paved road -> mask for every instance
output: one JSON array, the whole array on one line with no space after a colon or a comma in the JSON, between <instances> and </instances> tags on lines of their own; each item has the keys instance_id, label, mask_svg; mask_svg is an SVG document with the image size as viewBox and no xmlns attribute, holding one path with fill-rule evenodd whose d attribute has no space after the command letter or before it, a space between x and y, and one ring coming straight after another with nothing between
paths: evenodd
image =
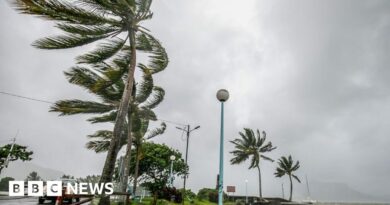
<instances>
[{"instance_id":1,"label":"paved road","mask_svg":"<svg viewBox=\"0 0 390 205\"><path fill-rule=\"evenodd\" d=\"M4 196L0 197L0 204L3 205L37 205L38 203L38 199L34 197L27 197L23 198L13 197L2 197Z\"/></svg>"},{"instance_id":2,"label":"paved road","mask_svg":"<svg viewBox=\"0 0 390 205\"><path fill-rule=\"evenodd\" d=\"M38 205L38 198L36 197L14 197L4 196L0 196L0 205ZM44 204L47 205L51 204L49 200L46 200ZM64 204L66 204L65 202Z\"/></svg>"}]
</instances>

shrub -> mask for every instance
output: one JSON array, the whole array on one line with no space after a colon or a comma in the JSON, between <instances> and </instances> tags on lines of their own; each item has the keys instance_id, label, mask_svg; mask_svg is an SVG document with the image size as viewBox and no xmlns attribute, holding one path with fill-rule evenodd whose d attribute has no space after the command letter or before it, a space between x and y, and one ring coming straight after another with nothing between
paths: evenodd
<instances>
[{"instance_id":1,"label":"shrub","mask_svg":"<svg viewBox=\"0 0 390 205\"><path fill-rule=\"evenodd\" d=\"M199 200L208 200L208 201L217 203L218 201L218 190L214 189L206 188L202 188L204 189L200 189L197 196ZM226 193L224 191L224 199L228 198L227 197Z\"/></svg>"},{"instance_id":2,"label":"shrub","mask_svg":"<svg viewBox=\"0 0 390 205\"><path fill-rule=\"evenodd\" d=\"M182 201L182 197L181 192L176 189L177 188L171 187L166 187L159 191L158 194L158 199L164 199L170 201L174 198L174 202L177 203L181 203Z\"/></svg>"}]
</instances>

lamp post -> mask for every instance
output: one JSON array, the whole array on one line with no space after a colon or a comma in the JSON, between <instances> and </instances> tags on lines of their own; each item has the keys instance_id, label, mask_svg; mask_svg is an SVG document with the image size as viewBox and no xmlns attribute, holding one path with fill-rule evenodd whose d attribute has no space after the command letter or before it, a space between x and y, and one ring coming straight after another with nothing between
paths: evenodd
<instances>
[{"instance_id":1,"label":"lamp post","mask_svg":"<svg viewBox=\"0 0 390 205\"><path fill-rule=\"evenodd\" d=\"M220 136L220 152L219 171L219 176L218 195L218 205L223 205L223 163L224 141L224 102L226 102L227 101L229 97L229 93L228 91L224 89L219 89L216 95L217 99L221 102L221 117Z\"/></svg>"},{"instance_id":2,"label":"lamp post","mask_svg":"<svg viewBox=\"0 0 390 205\"><path fill-rule=\"evenodd\" d=\"M170 170L170 174L169 181L170 179L169 183L170 187L173 187L173 173L172 175L173 171L173 161L177 158L173 155L171 155L170 157L171 163Z\"/></svg>"},{"instance_id":3,"label":"lamp post","mask_svg":"<svg viewBox=\"0 0 390 205\"><path fill-rule=\"evenodd\" d=\"M247 204L248 204L248 200L247 187L248 180L246 178L245 183L245 191L246 201L245 199L246 203Z\"/></svg>"}]
</instances>

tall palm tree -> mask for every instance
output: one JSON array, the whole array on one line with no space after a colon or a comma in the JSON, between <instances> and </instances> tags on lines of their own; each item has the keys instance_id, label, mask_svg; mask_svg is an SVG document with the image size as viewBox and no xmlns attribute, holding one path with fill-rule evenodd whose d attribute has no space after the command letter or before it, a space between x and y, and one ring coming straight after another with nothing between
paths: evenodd
<instances>
[{"instance_id":1,"label":"tall palm tree","mask_svg":"<svg viewBox=\"0 0 390 205\"><path fill-rule=\"evenodd\" d=\"M119 140L124 127L130 104L133 90L133 82L135 70L137 62L137 50L149 53L150 63L146 65L139 64L140 67L148 68L154 73L159 72L167 66L168 62L167 55L164 49L158 41L151 35L147 29L141 26L141 23L146 20L151 19L153 14L150 10L152 0L77 0L73 1L51 0L14 0L14 5L17 10L24 14L28 14L38 16L44 19L56 22L56 27L65 32L65 34L57 36L44 38L35 42L33 46L43 49L62 49L78 47L98 41L106 39L106 42L97 46L95 50L77 58L77 63L91 66L96 69L101 69L117 77L126 79L117 114L113 131L113 136L102 172L101 181L103 183L111 181L117 155ZM109 63L109 59L113 59L112 63L117 59L121 59L124 64L125 70L118 70ZM101 81L105 83L98 84L94 89L99 89L107 85L106 81ZM108 204L108 199L106 199L104 204Z\"/></svg>"},{"instance_id":2,"label":"tall palm tree","mask_svg":"<svg viewBox=\"0 0 390 205\"><path fill-rule=\"evenodd\" d=\"M273 162L274 160L264 155L264 153L269 152L276 149L271 142L266 143L266 134L263 130L262 137L258 129L256 135L252 129L248 128L244 128L244 132L238 132L241 138L237 138L230 142L235 145L235 150L231 151L234 157L230 160L231 164L240 164L250 158L250 165L248 169L257 168L259 177L259 195L261 201L262 199L261 175L260 163L261 159Z\"/></svg>"},{"instance_id":3,"label":"tall palm tree","mask_svg":"<svg viewBox=\"0 0 390 205\"><path fill-rule=\"evenodd\" d=\"M59 112L63 115L84 114L100 114L98 116L87 119L93 123L110 122L114 122L117 114L122 92L124 88L124 84L123 80L115 80L116 75L112 75L108 72L87 70L77 67L73 67L69 72L64 72L70 83L78 85L84 88L91 93L99 97L101 102L86 101L78 100L66 100L58 101L51 109L51 111ZM157 120L156 116L152 110L162 101L165 93L163 89L154 85L152 75L149 69L143 68L141 70L144 74L140 83L135 85L133 89L133 95L134 99L131 103L131 111L128 112L128 122L131 122L131 125L125 126L119 141L118 150L127 142L126 158L124 166L126 169L122 182L122 191L126 191L127 185L127 179L129 175L129 163L131 156L131 147L133 137L129 137L134 132L139 131L141 120L145 120L149 122L149 120ZM106 152L113 138L112 132L104 130L96 132L95 134L89 136L102 137L109 140L103 146ZM96 85L101 82L105 83L110 82L116 82L101 89L95 89ZM96 144L98 151L100 145ZM132 133L127 133L130 128ZM110 137L106 138L108 134Z\"/></svg>"},{"instance_id":4,"label":"tall palm tree","mask_svg":"<svg viewBox=\"0 0 390 205\"><path fill-rule=\"evenodd\" d=\"M274 173L276 177L281 177L285 175L289 176L290 184L290 194L289 201L293 201L292 200L293 185L292 178L296 179L299 183L301 183L300 179L295 175L294 176L293 172L297 171L300 167L299 161L296 161L295 165L294 162L290 154L288 157L282 156L278 161L278 167L276 168L276 172Z\"/></svg>"}]
</instances>

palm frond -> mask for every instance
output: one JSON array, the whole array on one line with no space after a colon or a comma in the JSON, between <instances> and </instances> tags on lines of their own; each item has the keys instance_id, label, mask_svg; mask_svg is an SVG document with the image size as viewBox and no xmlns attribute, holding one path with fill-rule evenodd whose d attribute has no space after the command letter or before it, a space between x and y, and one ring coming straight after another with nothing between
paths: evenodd
<instances>
[{"instance_id":1,"label":"palm frond","mask_svg":"<svg viewBox=\"0 0 390 205\"><path fill-rule=\"evenodd\" d=\"M117 53L121 50L126 41L122 39L118 38L113 39L115 40L110 40L106 42L101 44L93 51L89 53L82 55L78 57L77 58L78 63L94 64L97 63L101 62L111 57Z\"/></svg>"},{"instance_id":2,"label":"palm frond","mask_svg":"<svg viewBox=\"0 0 390 205\"><path fill-rule=\"evenodd\" d=\"M72 34L67 34L69 35L62 35L51 37L47 37L40 39L31 44L35 47L42 49L61 49L72 48L82 46L107 37L107 35L89 36L84 36Z\"/></svg>"},{"instance_id":3,"label":"palm frond","mask_svg":"<svg viewBox=\"0 0 390 205\"><path fill-rule=\"evenodd\" d=\"M59 112L61 116L62 115L70 115L82 113L85 114L99 114L108 112L114 109L115 107L108 105L90 101L74 100L60 100L62 101L58 101L50 108L50 112Z\"/></svg>"},{"instance_id":4,"label":"palm frond","mask_svg":"<svg viewBox=\"0 0 390 205\"><path fill-rule=\"evenodd\" d=\"M61 21L79 24L94 25L110 24L113 25L121 25L120 20L103 16L102 14L95 10L93 11L89 11L83 8L76 6L71 3L63 1L53 0L14 0L14 7L20 12L24 14L29 14L38 16L48 20Z\"/></svg>"},{"instance_id":5,"label":"palm frond","mask_svg":"<svg viewBox=\"0 0 390 205\"><path fill-rule=\"evenodd\" d=\"M146 101L151 94L153 90L153 85L154 87L152 75L150 71L151 70L144 68L146 69L142 69L143 73L143 75L141 83L139 83L136 89L137 91L136 95L135 100L137 103L142 103Z\"/></svg>"},{"instance_id":6,"label":"palm frond","mask_svg":"<svg viewBox=\"0 0 390 205\"><path fill-rule=\"evenodd\" d=\"M164 133L166 129L166 125L163 121L163 123L161 123L161 127L155 129L149 132L148 137L147 135L146 139L150 139L155 137Z\"/></svg>"},{"instance_id":7,"label":"palm frond","mask_svg":"<svg viewBox=\"0 0 390 205\"><path fill-rule=\"evenodd\" d=\"M152 109L156 107L163 101L165 94L165 92L163 88L156 86L153 87L153 91L151 95L151 96L148 97L147 101L142 104L142 106L147 108L148 109Z\"/></svg>"},{"instance_id":8,"label":"palm frond","mask_svg":"<svg viewBox=\"0 0 390 205\"><path fill-rule=\"evenodd\" d=\"M259 156L265 160L269 160L268 161L274 162L274 160L264 155Z\"/></svg>"},{"instance_id":9,"label":"palm frond","mask_svg":"<svg viewBox=\"0 0 390 205\"><path fill-rule=\"evenodd\" d=\"M301 183L300 179L295 175L292 175L292 177L296 179L299 183Z\"/></svg>"},{"instance_id":10,"label":"palm frond","mask_svg":"<svg viewBox=\"0 0 390 205\"><path fill-rule=\"evenodd\" d=\"M109 35L113 33L113 32L117 32L121 30L121 28L120 27L110 26L101 25L97 26L93 25L83 25L77 24L61 23L57 23L56 27L68 33L73 34L77 34L83 36L92 36Z\"/></svg>"},{"instance_id":11,"label":"palm frond","mask_svg":"<svg viewBox=\"0 0 390 205\"><path fill-rule=\"evenodd\" d=\"M102 115L97 117L93 117L86 120L92 123L100 123L111 122L115 122L116 116L117 116L117 112L115 111L111 111L110 113Z\"/></svg>"},{"instance_id":12,"label":"palm frond","mask_svg":"<svg viewBox=\"0 0 390 205\"><path fill-rule=\"evenodd\" d=\"M148 109L141 109L139 112L140 117L143 119L145 119L155 121L157 120L157 118L155 114L152 110Z\"/></svg>"},{"instance_id":13,"label":"palm frond","mask_svg":"<svg viewBox=\"0 0 390 205\"><path fill-rule=\"evenodd\" d=\"M151 35L145 32L144 32L140 35L144 37L142 42L137 42L140 49L151 54L150 56L149 54L150 62L147 66L147 67L151 69L152 74L158 73L159 72L163 70L167 67L169 60L168 61L168 56L166 52L164 47L162 46L160 42Z\"/></svg>"}]
</instances>

